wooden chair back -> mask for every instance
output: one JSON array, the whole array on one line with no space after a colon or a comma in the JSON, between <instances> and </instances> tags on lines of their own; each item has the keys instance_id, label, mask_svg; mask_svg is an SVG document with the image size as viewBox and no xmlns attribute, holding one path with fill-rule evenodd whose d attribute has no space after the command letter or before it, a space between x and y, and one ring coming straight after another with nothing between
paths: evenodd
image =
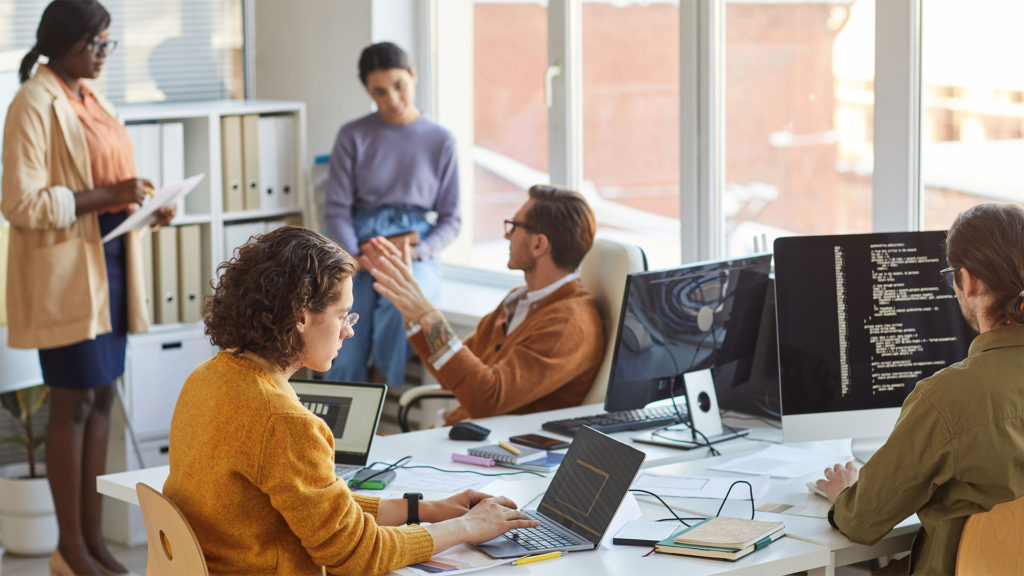
<instances>
[{"instance_id":1,"label":"wooden chair back","mask_svg":"<svg viewBox=\"0 0 1024 576\"><path fill-rule=\"evenodd\" d=\"M956 565L956 575L997 575L1024 574L1024 512L1024 497L998 504L989 511L975 514L969 517L963 529L958 550Z\"/></svg>"},{"instance_id":2,"label":"wooden chair back","mask_svg":"<svg viewBox=\"0 0 1024 576\"><path fill-rule=\"evenodd\" d=\"M199 541L184 515L174 503L160 492L143 483L137 483L136 489L147 533L147 576L169 576L173 575L206 576L209 572Z\"/></svg>"}]
</instances>

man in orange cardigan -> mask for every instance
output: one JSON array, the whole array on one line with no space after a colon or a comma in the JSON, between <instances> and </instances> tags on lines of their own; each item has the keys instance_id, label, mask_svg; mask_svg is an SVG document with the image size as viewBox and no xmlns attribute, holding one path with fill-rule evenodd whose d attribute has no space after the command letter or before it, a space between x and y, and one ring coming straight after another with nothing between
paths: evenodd
<instances>
[{"instance_id":1,"label":"man in orange cardigan","mask_svg":"<svg viewBox=\"0 0 1024 576\"><path fill-rule=\"evenodd\" d=\"M362 264L375 277L375 289L390 300L404 317L411 346L443 387L453 392L460 405L445 415L446 423L507 413L521 414L579 405L592 384L604 355L604 329L594 296L584 289L576 270L593 243L596 225L592 209L578 192L540 184L529 189L529 199L512 218L505 220L505 236L510 242L509 268L523 271L526 284L513 290L495 310L482 319L473 334L461 342L438 309L422 293L403 252L382 238L372 239L372 249L363 255Z\"/></svg>"}]
</instances>

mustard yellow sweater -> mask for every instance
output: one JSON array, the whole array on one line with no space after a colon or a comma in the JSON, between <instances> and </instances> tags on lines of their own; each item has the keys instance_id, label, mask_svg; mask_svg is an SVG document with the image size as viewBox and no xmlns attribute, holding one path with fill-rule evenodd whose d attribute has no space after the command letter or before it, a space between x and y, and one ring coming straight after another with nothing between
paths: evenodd
<instances>
[{"instance_id":1,"label":"mustard yellow sweater","mask_svg":"<svg viewBox=\"0 0 1024 576\"><path fill-rule=\"evenodd\" d=\"M194 370L185 384L174 411L170 435L170 473L162 491L180 507L201 543L211 574L319 574L321 565L336 574L379 574L430 558L434 541L422 526L380 527L374 520L380 499L355 495L334 475L334 438L326 424L299 404L298 400L278 390L267 373L251 361L223 351Z\"/></svg>"}]
</instances>

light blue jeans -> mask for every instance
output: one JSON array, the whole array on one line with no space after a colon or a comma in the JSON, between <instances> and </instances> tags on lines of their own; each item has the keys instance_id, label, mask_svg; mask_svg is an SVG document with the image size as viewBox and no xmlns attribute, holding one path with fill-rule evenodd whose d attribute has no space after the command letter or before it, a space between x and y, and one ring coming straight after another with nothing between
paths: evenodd
<instances>
[{"instance_id":1,"label":"light blue jeans","mask_svg":"<svg viewBox=\"0 0 1024 576\"><path fill-rule=\"evenodd\" d=\"M361 317L354 328L355 336L345 340L338 356L325 376L328 381L366 382L368 378L368 365L371 359L374 366L384 375L389 386L402 386L405 381L405 366L413 352L407 341L403 319L390 301L376 293L372 286L373 278L368 272L360 271L353 280L353 311ZM389 236L415 230L424 238L433 226L424 218L424 212L416 209L383 206L356 212L354 216L355 231L360 243L378 235ZM436 301L440 291L441 281L441 263L437 257L413 262L413 273L425 295L432 301Z\"/></svg>"}]
</instances>

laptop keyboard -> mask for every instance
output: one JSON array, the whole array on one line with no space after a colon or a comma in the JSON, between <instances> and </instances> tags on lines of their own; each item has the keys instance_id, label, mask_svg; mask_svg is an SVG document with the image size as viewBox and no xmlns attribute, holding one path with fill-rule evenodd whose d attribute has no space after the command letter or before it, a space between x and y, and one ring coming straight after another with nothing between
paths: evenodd
<instances>
[{"instance_id":1,"label":"laptop keyboard","mask_svg":"<svg viewBox=\"0 0 1024 576\"><path fill-rule=\"evenodd\" d=\"M528 550L538 550L556 548L563 548L573 546L579 543L567 537L544 523L544 519L536 515L531 511L523 511L529 518L543 522L537 527L512 529L503 534L503 536L519 544Z\"/></svg>"},{"instance_id":2,"label":"laptop keyboard","mask_svg":"<svg viewBox=\"0 0 1024 576\"><path fill-rule=\"evenodd\" d=\"M665 405L642 409L617 412L610 412L594 415L546 422L542 424L542 429L567 436L574 436L577 431L584 426L588 426L598 431L606 433L662 427L680 422L672 405ZM682 416L686 417L686 406L682 404L679 408Z\"/></svg>"}]
</instances>

